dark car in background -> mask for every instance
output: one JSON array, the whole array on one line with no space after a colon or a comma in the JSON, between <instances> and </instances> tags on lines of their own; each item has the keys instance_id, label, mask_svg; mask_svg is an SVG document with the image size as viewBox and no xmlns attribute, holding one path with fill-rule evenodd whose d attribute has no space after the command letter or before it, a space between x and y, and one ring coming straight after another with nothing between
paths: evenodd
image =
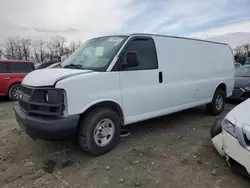
<instances>
[{"instance_id":1,"label":"dark car in background","mask_svg":"<svg viewBox=\"0 0 250 188\"><path fill-rule=\"evenodd\" d=\"M234 87L233 94L229 99L237 99L243 101L249 98L250 98L250 66L241 66L235 70L235 83Z\"/></svg>"},{"instance_id":2,"label":"dark car in background","mask_svg":"<svg viewBox=\"0 0 250 188\"><path fill-rule=\"evenodd\" d=\"M47 63L43 63L39 65L36 69L41 69L46 68L55 63L53 62L45 62Z\"/></svg>"},{"instance_id":3,"label":"dark car in background","mask_svg":"<svg viewBox=\"0 0 250 188\"><path fill-rule=\"evenodd\" d=\"M0 60L0 96L7 96L12 100L17 100L18 98L18 94L20 87L20 85L23 79L27 74L35 69L34 66L35 65L31 62L24 61L20 60Z\"/></svg>"},{"instance_id":4,"label":"dark car in background","mask_svg":"<svg viewBox=\"0 0 250 188\"><path fill-rule=\"evenodd\" d=\"M56 68L60 67L61 62L45 62L47 63L43 63L36 67L36 69L52 68Z\"/></svg>"}]
</instances>

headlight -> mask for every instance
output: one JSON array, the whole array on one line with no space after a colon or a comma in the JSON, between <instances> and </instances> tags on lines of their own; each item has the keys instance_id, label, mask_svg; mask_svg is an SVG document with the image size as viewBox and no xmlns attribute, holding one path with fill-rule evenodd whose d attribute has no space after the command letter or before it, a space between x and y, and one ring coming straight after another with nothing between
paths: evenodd
<instances>
[{"instance_id":1,"label":"headlight","mask_svg":"<svg viewBox=\"0 0 250 188\"><path fill-rule=\"evenodd\" d=\"M236 138L235 125L231 123L231 122L226 119L225 118L222 122L222 127L223 129L234 137Z\"/></svg>"},{"instance_id":2,"label":"headlight","mask_svg":"<svg viewBox=\"0 0 250 188\"><path fill-rule=\"evenodd\" d=\"M250 86L247 86L242 89L249 91L250 91Z\"/></svg>"},{"instance_id":3,"label":"headlight","mask_svg":"<svg viewBox=\"0 0 250 188\"><path fill-rule=\"evenodd\" d=\"M44 102L51 104L58 104L62 102L63 94L62 90L58 89L50 89L52 90L48 90L44 92Z\"/></svg>"},{"instance_id":4,"label":"headlight","mask_svg":"<svg viewBox=\"0 0 250 188\"><path fill-rule=\"evenodd\" d=\"M45 99L44 97L46 104L49 100L49 95L47 91L45 93Z\"/></svg>"}]
</instances>

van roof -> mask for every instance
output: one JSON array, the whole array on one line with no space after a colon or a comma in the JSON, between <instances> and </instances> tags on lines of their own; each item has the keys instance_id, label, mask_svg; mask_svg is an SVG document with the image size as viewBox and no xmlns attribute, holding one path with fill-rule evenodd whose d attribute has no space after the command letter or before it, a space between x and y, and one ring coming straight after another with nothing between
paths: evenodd
<instances>
[{"instance_id":1,"label":"van roof","mask_svg":"<svg viewBox=\"0 0 250 188\"><path fill-rule=\"evenodd\" d=\"M0 60L0 63L4 63L2 62L9 63L31 63L33 62L22 60Z\"/></svg>"},{"instance_id":2,"label":"van roof","mask_svg":"<svg viewBox=\"0 0 250 188\"><path fill-rule=\"evenodd\" d=\"M229 44L225 43L213 41L201 39L198 39L186 37L173 36L165 35L156 34L140 33L131 33L129 34L114 34L114 36L118 36L116 35L123 36L127 36L127 37L136 35L145 36L151 36L166 37L173 38L182 39L191 40L205 42L214 43L216 44L227 45Z\"/></svg>"}]
</instances>

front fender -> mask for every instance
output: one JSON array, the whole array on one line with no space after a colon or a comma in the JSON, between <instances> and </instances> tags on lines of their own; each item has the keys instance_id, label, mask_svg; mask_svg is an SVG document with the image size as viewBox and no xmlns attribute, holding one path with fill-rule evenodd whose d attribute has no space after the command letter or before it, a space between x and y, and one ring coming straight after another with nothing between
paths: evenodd
<instances>
[{"instance_id":1,"label":"front fender","mask_svg":"<svg viewBox=\"0 0 250 188\"><path fill-rule=\"evenodd\" d=\"M85 112L90 108L93 106L103 102L111 102L115 103L119 106L123 113L123 109L122 106L117 100L109 98L103 98L105 99L101 99L88 103L83 109L82 107L81 114Z\"/></svg>"}]
</instances>

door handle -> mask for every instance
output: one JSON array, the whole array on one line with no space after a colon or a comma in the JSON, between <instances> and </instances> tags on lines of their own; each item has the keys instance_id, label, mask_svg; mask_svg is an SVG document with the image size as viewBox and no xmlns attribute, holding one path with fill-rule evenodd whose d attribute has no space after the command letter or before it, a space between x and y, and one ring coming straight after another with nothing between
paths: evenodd
<instances>
[{"instance_id":1,"label":"door handle","mask_svg":"<svg viewBox=\"0 0 250 188\"><path fill-rule=\"evenodd\" d=\"M10 80L12 78L8 77L4 77L3 80Z\"/></svg>"},{"instance_id":2,"label":"door handle","mask_svg":"<svg viewBox=\"0 0 250 188\"><path fill-rule=\"evenodd\" d=\"M161 72L159 72L159 83L162 83L163 81L163 73Z\"/></svg>"}]
</instances>

